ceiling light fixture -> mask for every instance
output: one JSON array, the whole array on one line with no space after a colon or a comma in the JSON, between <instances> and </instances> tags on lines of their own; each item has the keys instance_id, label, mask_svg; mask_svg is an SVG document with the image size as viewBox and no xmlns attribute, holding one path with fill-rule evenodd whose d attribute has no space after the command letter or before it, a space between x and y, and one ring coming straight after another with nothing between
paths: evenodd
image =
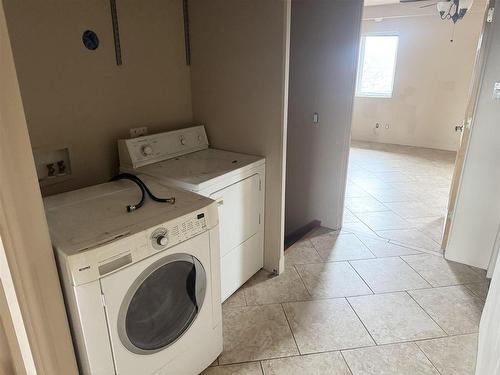
<instances>
[{"instance_id":1,"label":"ceiling light fixture","mask_svg":"<svg viewBox=\"0 0 500 375\"><path fill-rule=\"evenodd\" d=\"M467 12L471 7L473 3L473 0L450 0L446 1L441 1L437 2L437 9L442 20L451 20L455 24L464 17Z\"/></svg>"}]
</instances>

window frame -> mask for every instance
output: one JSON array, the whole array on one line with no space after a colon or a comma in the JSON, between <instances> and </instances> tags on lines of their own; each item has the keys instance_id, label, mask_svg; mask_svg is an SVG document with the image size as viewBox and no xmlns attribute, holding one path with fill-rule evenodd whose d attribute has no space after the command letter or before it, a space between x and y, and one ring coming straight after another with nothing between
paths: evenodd
<instances>
[{"instance_id":1,"label":"window frame","mask_svg":"<svg viewBox=\"0 0 500 375\"><path fill-rule=\"evenodd\" d=\"M360 39L360 44L358 60L355 94L356 97L375 98L389 99L393 97L398 59L399 47L400 35L395 32L376 32L372 33L363 33ZM365 59L365 52L366 38L369 37L396 37L397 41L394 56L394 66L391 73L392 78L390 94L384 93L365 93L359 90L360 88L363 76L363 67Z\"/></svg>"}]
</instances>

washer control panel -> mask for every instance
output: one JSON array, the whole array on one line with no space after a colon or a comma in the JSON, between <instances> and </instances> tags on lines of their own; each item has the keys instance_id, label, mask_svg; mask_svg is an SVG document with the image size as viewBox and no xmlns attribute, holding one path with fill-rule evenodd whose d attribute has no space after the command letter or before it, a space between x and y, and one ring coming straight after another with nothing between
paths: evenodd
<instances>
[{"instance_id":1,"label":"washer control panel","mask_svg":"<svg viewBox=\"0 0 500 375\"><path fill-rule=\"evenodd\" d=\"M109 243L69 255L57 249L58 261L63 262L68 278L74 286L81 285L99 279L159 252L172 248L174 252L176 245L211 229L218 225L218 214L217 205L215 201L207 206L198 210L137 233L125 236Z\"/></svg>"},{"instance_id":2,"label":"washer control panel","mask_svg":"<svg viewBox=\"0 0 500 375\"><path fill-rule=\"evenodd\" d=\"M187 217L186 217L172 225L166 226L161 226L154 229L150 235L150 241L151 245L154 250L162 250L184 241L201 233L207 229L206 212L201 211Z\"/></svg>"}]
</instances>

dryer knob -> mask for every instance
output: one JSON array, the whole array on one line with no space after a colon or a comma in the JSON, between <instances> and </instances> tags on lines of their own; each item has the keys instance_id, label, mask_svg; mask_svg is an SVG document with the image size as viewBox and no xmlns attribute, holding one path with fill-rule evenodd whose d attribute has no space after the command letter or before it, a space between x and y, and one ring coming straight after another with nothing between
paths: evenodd
<instances>
[{"instance_id":1,"label":"dryer knob","mask_svg":"<svg viewBox=\"0 0 500 375\"><path fill-rule=\"evenodd\" d=\"M168 237L165 235L159 235L156 239L157 244L161 246L166 246L168 243Z\"/></svg>"}]
</instances>

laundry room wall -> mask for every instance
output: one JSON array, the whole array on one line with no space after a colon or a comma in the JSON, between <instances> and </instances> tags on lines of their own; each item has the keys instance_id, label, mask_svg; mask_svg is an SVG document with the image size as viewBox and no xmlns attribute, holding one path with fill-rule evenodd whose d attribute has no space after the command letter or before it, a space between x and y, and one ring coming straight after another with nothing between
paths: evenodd
<instances>
[{"instance_id":1,"label":"laundry room wall","mask_svg":"<svg viewBox=\"0 0 500 375\"><path fill-rule=\"evenodd\" d=\"M362 8L362 1L327 0L305 1L292 1L290 76L287 155L286 200L286 234L290 235L315 220L319 220L324 226L335 228L340 227L342 215L355 79ZM319 123L313 123L313 113L319 113Z\"/></svg>"},{"instance_id":2,"label":"laundry room wall","mask_svg":"<svg viewBox=\"0 0 500 375\"><path fill-rule=\"evenodd\" d=\"M205 124L211 145L217 148L266 156L265 258L265 268L283 271L284 161L288 71L289 1L249 0L194 0L189 2L192 48L192 85L193 111L195 122Z\"/></svg>"},{"instance_id":3,"label":"laundry room wall","mask_svg":"<svg viewBox=\"0 0 500 375\"><path fill-rule=\"evenodd\" d=\"M118 170L117 139L129 136L129 128L148 126L151 133L185 126L192 121L190 70L185 61L182 0L117 0L117 8L123 60L123 65L116 66L109 0L81 0L73 1L3 0L5 8L28 127L33 148L47 150L69 147L72 173L71 178L43 188L45 195L107 181ZM88 29L96 31L101 45L94 51L86 49L82 42L82 33Z\"/></svg>"},{"instance_id":4,"label":"laundry room wall","mask_svg":"<svg viewBox=\"0 0 500 375\"><path fill-rule=\"evenodd\" d=\"M393 97L389 98L356 97L353 116L352 133L353 140L368 141L416 146L455 151L459 145L460 133L455 132L454 127L462 122L467 102L475 54L481 29L485 5L483 0L477 0L472 10L454 28L454 42L450 42L453 31L453 22L441 20L435 6L424 8L411 4L400 4L365 7L362 34L390 33L399 36L398 52L396 66ZM376 128L378 122L380 127Z\"/></svg>"},{"instance_id":5,"label":"laundry room wall","mask_svg":"<svg viewBox=\"0 0 500 375\"><path fill-rule=\"evenodd\" d=\"M3 5L0 1L0 207L0 276L2 288L0 299L0 313L5 334L11 338L15 327L17 349L11 346L16 374L22 374L25 366L27 374L50 375L59 374L74 375L78 373L70 332L44 212L36 177L23 107ZM36 372L30 365L34 360ZM21 363L19 355L24 359Z\"/></svg>"}]
</instances>

